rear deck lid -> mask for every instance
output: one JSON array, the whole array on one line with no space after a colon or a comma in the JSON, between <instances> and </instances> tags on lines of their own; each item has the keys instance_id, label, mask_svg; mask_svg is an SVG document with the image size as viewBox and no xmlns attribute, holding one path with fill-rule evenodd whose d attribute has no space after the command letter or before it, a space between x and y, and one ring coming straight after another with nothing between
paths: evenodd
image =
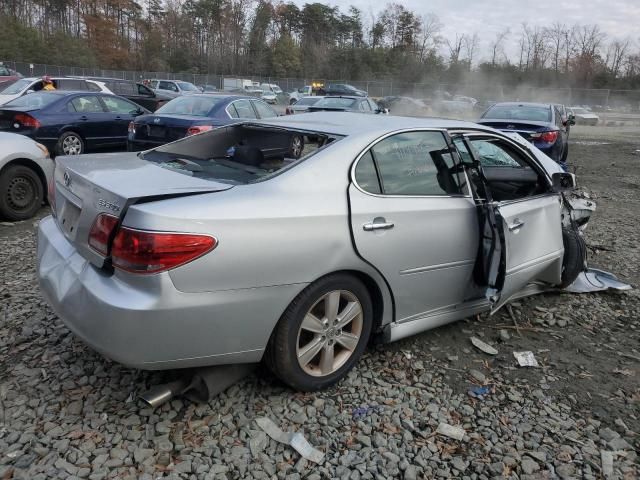
<instances>
[{"instance_id":1,"label":"rear deck lid","mask_svg":"<svg viewBox=\"0 0 640 480\"><path fill-rule=\"evenodd\" d=\"M99 214L106 213L114 216L122 220L129 206L141 201L226 190L234 185L194 177L162 167L154 163L139 158L136 153L109 153L92 155L56 157L55 184L55 209L58 225L66 237L76 248L78 252L98 267L103 267L105 257L88 246L89 233L94 222Z\"/></svg>"}]
</instances>

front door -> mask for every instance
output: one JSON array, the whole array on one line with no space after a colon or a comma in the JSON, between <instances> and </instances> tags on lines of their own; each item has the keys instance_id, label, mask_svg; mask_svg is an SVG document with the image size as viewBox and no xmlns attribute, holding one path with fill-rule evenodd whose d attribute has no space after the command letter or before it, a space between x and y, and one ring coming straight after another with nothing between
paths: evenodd
<instances>
[{"instance_id":1,"label":"front door","mask_svg":"<svg viewBox=\"0 0 640 480\"><path fill-rule=\"evenodd\" d=\"M457 172L445 135L442 131L419 130L394 134L380 140L360 157L353 168L349 195L351 211L351 226L356 249L360 256L375 267L386 279L394 295L397 322L409 321L450 308L465 301L471 285L479 238L476 208L466 186L466 176Z\"/></svg>"},{"instance_id":2,"label":"front door","mask_svg":"<svg viewBox=\"0 0 640 480\"><path fill-rule=\"evenodd\" d=\"M531 282L542 282L559 285L562 271L563 247L561 224L561 203L559 195L551 192L549 180L532 157L515 143L498 136L482 134L465 135L466 141L457 137L455 143L462 156L472 155L479 163L488 189L492 198L488 208L493 208L497 222L497 228L501 229L495 238L501 238L502 244L495 254L501 256L500 262L485 262L489 264L500 263L504 281L500 292L490 296L494 312Z\"/></svg>"},{"instance_id":3,"label":"front door","mask_svg":"<svg viewBox=\"0 0 640 480\"><path fill-rule=\"evenodd\" d=\"M66 107L69 117L70 130L78 131L85 140L88 148L104 145L109 143L109 136L110 122L112 115L106 112L102 103L97 95L90 94L76 96L69 100Z\"/></svg>"}]
</instances>

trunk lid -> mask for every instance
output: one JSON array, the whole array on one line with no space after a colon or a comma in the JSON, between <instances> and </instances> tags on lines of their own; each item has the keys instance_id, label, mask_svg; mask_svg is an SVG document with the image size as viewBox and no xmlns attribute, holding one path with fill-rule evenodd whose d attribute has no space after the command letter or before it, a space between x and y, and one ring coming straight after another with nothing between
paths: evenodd
<instances>
[{"instance_id":1,"label":"trunk lid","mask_svg":"<svg viewBox=\"0 0 640 480\"><path fill-rule=\"evenodd\" d=\"M9 109L0 107L0 130L9 131L16 133L24 133L25 130L34 130L30 127L25 127L19 122L15 123L15 118L17 114L25 114L29 115L33 112L39 109L35 107L13 107Z\"/></svg>"},{"instance_id":2,"label":"trunk lid","mask_svg":"<svg viewBox=\"0 0 640 480\"><path fill-rule=\"evenodd\" d=\"M205 179L196 178L169 169L139 158L136 153L109 153L92 155L56 157L55 184L55 201L53 206L59 228L81 255L98 267L103 267L106 258L88 246L88 241L91 228L97 216L103 212L117 217L121 222L130 205L144 201L157 200L162 198L220 191L230 189L232 185Z\"/></svg>"},{"instance_id":3,"label":"trunk lid","mask_svg":"<svg viewBox=\"0 0 640 480\"><path fill-rule=\"evenodd\" d=\"M526 139L531 140L530 134L534 133L557 130L556 126L547 122L533 121L525 120L527 121L490 119L480 119L477 123L488 126L507 132L513 132L518 133Z\"/></svg>"},{"instance_id":4,"label":"trunk lid","mask_svg":"<svg viewBox=\"0 0 640 480\"><path fill-rule=\"evenodd\" d=\"M185 137L189 128L196 125L214 125L214 119L207 117L188 115L174 115L170 116L154 115L146 115L137 118L134 123L136 128L135 139L144 139L160 141L165 143L177 140Z\"/></svg>"}]
</instances>

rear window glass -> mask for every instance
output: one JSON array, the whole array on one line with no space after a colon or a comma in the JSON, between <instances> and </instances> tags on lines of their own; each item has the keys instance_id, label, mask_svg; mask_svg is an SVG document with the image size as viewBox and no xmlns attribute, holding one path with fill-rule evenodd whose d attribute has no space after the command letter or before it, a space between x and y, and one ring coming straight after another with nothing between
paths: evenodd
<instances>
[{"instance_id":1,"label":"rear window glass","mask_svg":"<svg viewBox=\"0 0 640 480\"><path fill-rule=\"evenodd\" d=\"M27 94L12 101L5 106L10 107L14 106L17 107L25 107L42 108L60 99L62 96L54 93L37 92L35 93Z\"/></svg>"},{"instance_id":2,"label":"rear window glass","mask_svg":"<svg viewBox=\"0 0 640 480\"><path fill-rule=\"evenodd\" d=\"M238 124L217 129L176 142L139 154L140 158L183 174L229 184L248 184L264 180L298 164L320 150L326 148L341 137L327 135L320 132L309 132L244 124ZM303 143L303 149L298 160L291 153L291 146L296 138L307 138Z\"/></svg>"},{"instance_id":3,"label":"rear window glass","mask_svg":"<svg viewBox=\"0 0 640 480\"><path fill-rule=\"evenodd\" d=\"M31 85L33 82L33 80L23 79L17 81L0 92L0 94L7 95L14 95L20 93L24 89Z\"/></svg>"},{"instance_id":4,"label":"rear window glass","mask_svg":"<svg viewBox=\"0 0 640 480\"><path fill-rule=\"evenodd\" d=\"M318 107L341 108L350 108L354 106L357 100L348 98L341 98L337 97L335 98L325 98L317 102L314 106Z\"/></svg>"},{"instance_id":5,"label":"rear window glass","mask_svg":"<svg viewBox=\"0 0 640 480\"><path fill-rule=\"evenodd\" d=\"M320 101L321 99L322 98L306 97L302 98L295 103L295 105L313 105Z\"/></svg>"},{"instance_id":6,"label":"rear window glass","mask_svg":"<svg viewBox=\"0 0 640 480\"><path fill-rule=\"evenodd\" d=\"M196 86L191 83L187 82L176 82L180 89L184 91L195 91L193 92L199 91L199 90Z\"/></svg>"},{"instance_id":7,"label":"rear window glass","mask_svg":"<svg viewBox=\"0 0 640 480\"><path fill-rule=\"evenodd\" d=\"M513 120L526 120L547 122L551 122L551 110L549 107L539 106L517 105L497 105L490 108L483 116L483 118Z\"/></svg>"},{"instance_id":8,"label":"rear window glass","mask_svg":"<svg viewBox=\"0 0 640 480\"><path fill-rule=\"evenodd\" d=\"M214 106L222 102L222 98L210 96L181 96L170 101L155 112L158 114L178 114L200 116L207 116Z\"/></svg>"}]
</instances>

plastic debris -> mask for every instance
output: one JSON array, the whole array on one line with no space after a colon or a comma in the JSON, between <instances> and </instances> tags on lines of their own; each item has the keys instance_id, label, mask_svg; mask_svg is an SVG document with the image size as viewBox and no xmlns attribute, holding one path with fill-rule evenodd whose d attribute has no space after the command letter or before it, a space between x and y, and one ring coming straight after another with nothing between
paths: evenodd
<instances>
[{"instance_id":1,"label":"plastic debris","mask_svg":"<svg viewBox=\"0 0 640 480\"><path fill-rule=\"evenodd\" d=\"M444 423L440 423L437 428L436 433L437 433L456 440L462 440L465 434L464 429L460 427L454 426Z\"/></svg>"},{"instance_id":2,"label":"plastic debris","mask_svg":"<svg viewBox=\"0 0 640 480\"><path fill-rule=\"evenodd\" d=\"M601 459L603 476L605 479L612 478L614 472L613 467L613 462L614 458L612 453L614 452L601 450Z\"/></svg>"},{"instance_id":3,"label":"plastic debris","mask_svg":"<svg viewBox=\"0 0 640 480\"><path fill-rule=\"evenodd\" d=\"M588 270L581 272L573 283L564 289L564 291L575 293L585 293L601 291L612 289L624 291L632 289L632 286L621 281L614 275L608 272L593 268L589 268Z\"/></svg>"},{"instance_id":4,"label":"plastic debris","mask_svg":"<svg viewBox=\"0 0 640 480\"><path fill-rule=\"evenodd\" d=\"M471 388L468 392L469 395L474 398L483 399L483 397L492 393L493 391L493 385L486 385L484 386L478 386Z\"/></svg>"},{"instance_id":5,"label":"plastic debris","mask_svg":"<svg viewBox=\"0 0 640 480\"><path fill-rule=\"evenodd\" d=\"M534 356L533 352L529 351L525 351L521 352L513 352L514 357L516 358L520 367L539 367L538 363Z\"/></svg>"},{"instance_id":6,"label":"plastic debris","mask_svg":"<svg viewBox=\"0 0 640 480\"><path fill-rule=\"evenodd\" d=\"M383 406L367 406L365 407L358 407L353 410L352 415L352 420L358 420L368 416L373 413L378 413L383 410Z\"/></svg>"},{"instance_id":7,"label":"plastic debris","mask_svg":"<svg viewBox=\"0 0 640 480\"><path fill-rule=\"evenodd\" d=\"M324 458L324 454L315 448L307 441L303 435L297 432L283 432L271 419L264 417L260 417L255 420L259 427L270 437L277 442L289 445L299 453L305 459L315 463L321 463Z\"/></svg>"},{"instance_id":8,"label":"plastic debris","mask_svg":"<svg viewBox=\"0 0 640 480\"><path fill-rule=\"evenodd\" d=\"M477 338L475 337L471 337L470 340L473 345L480 350L490 355L496 355L498 354L498 350Z\"/></svg>"}]
</instances>

